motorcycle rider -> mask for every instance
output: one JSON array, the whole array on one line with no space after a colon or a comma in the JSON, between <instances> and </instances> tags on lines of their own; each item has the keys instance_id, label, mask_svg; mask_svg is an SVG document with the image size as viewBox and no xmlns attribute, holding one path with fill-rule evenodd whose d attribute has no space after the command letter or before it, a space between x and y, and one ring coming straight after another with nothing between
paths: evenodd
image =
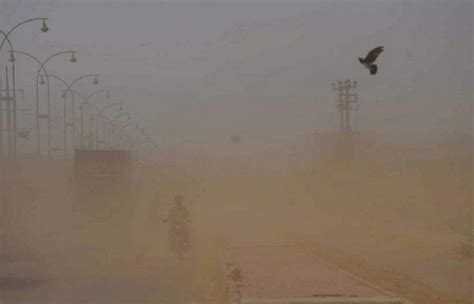
<instances>
[{"instance_id":1,"label":"motorcycle rider","mask_svg":"<svg viewBox=\"0 0 474 304\"><path fill-rule=\"evenodd\" d=\"M190 244L189 243L189 231L187 223L192 222L187 209L183 204L184 198L182 195L176 195L174 199L174 206L169 209L168 215L165 221L170 223L169 237L171 247L174 251L178 250L177 246L183 246L182 249L188 249ZM177 243L180 242L180 244Z\"/></svg>"}]
</instances>

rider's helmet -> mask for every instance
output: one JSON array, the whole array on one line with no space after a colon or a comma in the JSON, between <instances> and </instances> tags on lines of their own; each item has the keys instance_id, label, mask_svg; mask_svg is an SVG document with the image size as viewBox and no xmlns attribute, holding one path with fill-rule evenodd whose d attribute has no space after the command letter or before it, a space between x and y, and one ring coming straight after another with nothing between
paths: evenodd
<instances>
[{"instance_id":1,"label":"rider's helmet","mask_svg":"<svg viewBox=\"0 0 474 304\"><path fill-rule=\"evenodd\" d=\"M184 200L184 197L181 195L176 195L174 199L175 205L182 205Z\"/></svg>"}]
</instances>

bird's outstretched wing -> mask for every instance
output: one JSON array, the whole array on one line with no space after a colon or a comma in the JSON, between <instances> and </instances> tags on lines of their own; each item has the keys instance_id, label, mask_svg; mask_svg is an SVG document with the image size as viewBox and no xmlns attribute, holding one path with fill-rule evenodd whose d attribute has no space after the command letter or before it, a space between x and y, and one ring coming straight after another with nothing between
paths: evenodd
<instances>
[{"instance_id":1,"label":"bird's outstretched wing","mask_svg":"<svg viewBox=\"0 0 474 304\"><path fill-rule=\"evenodd\" d=\"M372 64L377 58L382 51L383 53L384 48L382 45L371 50L367 55L365 59L365 62L369 63L367 64Z\"/></svg>"}]
</instances>

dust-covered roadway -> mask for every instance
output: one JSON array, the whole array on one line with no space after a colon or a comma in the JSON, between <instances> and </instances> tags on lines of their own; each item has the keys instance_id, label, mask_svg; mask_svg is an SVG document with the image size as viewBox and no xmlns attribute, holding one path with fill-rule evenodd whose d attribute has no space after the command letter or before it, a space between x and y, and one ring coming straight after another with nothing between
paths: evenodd
<instances>
[{"instance_id":1,"label":"dust-covered roadway","mask_svg":"<svg viewBox=\"0 0 474 304\"><path fill-rule=\"evenodd\" d=\"M69 166L61 163L37 164L29 163L19 167L16 183L18 189L10 188L11 201L16 201L18 205L7 205L8 213L3 255L0 259L0 304L31 303L191 303L193 296L193 279L194 269L192 253L188 254L183 260L178 260L168 249L167 226L157 221L145 240L140 237L140 223L145 222L144 215L139 212L148 201L138 193L134 193L136 207L129 222L124 222L104 232L95 221L74 212L73 183ZM49 180L41 179L41 174L49 172ZM88 229L79 230L79 225ZM117 236L114 230L122 232Z\"/></svg>"},{"instance_id":2,"label":"dust-covered roadway","mask_svg":"<svg viewBox=\"0 0 474 304\"><path fill-rule=\"evenodd\" d=\"M184 303L192 300L198 303L222 303L218 288L220 277L217 260L219 247L230 245L257 245L290 244L327 260L384 289L421 304L442 303L470 303L472 248L459 238L460 233L469 229L470 194L469 173L463 168L454 170L437 162L417 164L405 168L381 166L360 162L343 168L332 166L319 168L315 173L285 171L273 172L256 170L247 172L227 170L217 172L166 170L162 167L150 166L140 174L140 181L137 185L136 207L128 229L127 243L117 256L104 256L97 262L97 255L66 240L68 221L61 218L60 214L69 214L65 205L56 201L48 211L46 199L42 201L43 208L34 209L36 214L22 214L42 224L41 229L31 229L24 220L22 230L24 237L39 240L41 235L43 246L34 242L37 251L45 253L31 263L2 262L2 272L10 267L10 279L24 275L25 281L1 281L3 299L8 303L26 303L40 299L51 302L97 301L101 303ZM167 251L167 226L160 221L177 193L184 195L186 204L192 213L193 251L184 262L179 262ZM56 246L55 255L48 255L46 249Z\"/></svg>"}]
</instances>

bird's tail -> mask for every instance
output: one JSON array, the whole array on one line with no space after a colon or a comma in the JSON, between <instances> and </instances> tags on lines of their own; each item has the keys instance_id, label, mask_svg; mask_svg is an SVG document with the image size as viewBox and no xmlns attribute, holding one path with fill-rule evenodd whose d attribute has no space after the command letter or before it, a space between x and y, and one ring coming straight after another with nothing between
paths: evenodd
<instances>
[{"instance_id":1,"label":"bird's tail","mask_svg":"<svg viewBox=\"0 0 474 304\"><path fill-rule=\"evenodd\" d=\"M370 73L371 75L375 75L377 72L377 67L378 69L377 65L373 64L371 65L370 66Z\"/></svg>"}]
</instances>

